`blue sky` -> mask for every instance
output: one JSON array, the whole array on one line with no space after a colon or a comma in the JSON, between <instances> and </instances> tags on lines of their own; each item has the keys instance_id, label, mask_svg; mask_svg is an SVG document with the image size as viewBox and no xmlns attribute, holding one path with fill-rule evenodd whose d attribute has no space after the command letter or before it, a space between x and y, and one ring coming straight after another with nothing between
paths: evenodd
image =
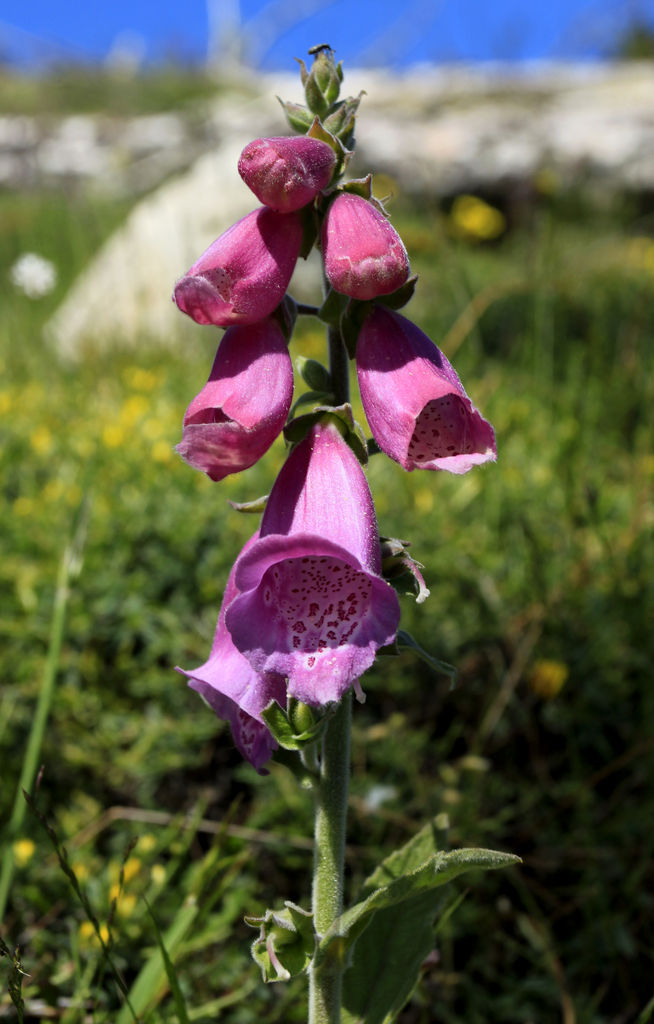
<instances>
[{"instance_id":1,"label":"blue sky","mask_svg":"<svg viewBox=\"0 0 654 1024\"><path fill-rule=\"evenodd\" d=\"M302 56L311 45L327 41L347 63L402 66L423 61L562 59L586 58L609 52L630 21L643 19L654 25L654 0L493 0L253 0L109 0L105 3L82 3L78 0L3 0L0 10L0 52L14 59L71 57L86 60L101 60L121 45L154 61L170 54L201 60L206 56L210 38L223 41L231 23L239 23L247 57L254 65L290 69L293 56Z\"/></svg>"}]
</instances>

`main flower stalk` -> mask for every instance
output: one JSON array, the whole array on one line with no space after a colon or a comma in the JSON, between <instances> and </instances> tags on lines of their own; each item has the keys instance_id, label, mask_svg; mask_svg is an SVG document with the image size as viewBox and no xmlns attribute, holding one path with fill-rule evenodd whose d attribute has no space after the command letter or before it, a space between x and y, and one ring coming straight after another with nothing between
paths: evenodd
<instances>
[{"instance_id":1,"label":"main flower stalk","mask_svg":"<svg viewBox=\"0 0 654 1024\"><path fill-rule=\"evenodd\" d=\"M345 838L348 795L349 790L352 689L343 696L323 735L319 775L315 782L314 866L312 892L312 908L316 932L322 936L343 911ZM311 969L309 976L309 1024L340 1024L343 965L338 961L328 962L318 973ZM349 363L339 328L328 327L329 364L336 405L349 401Z\"/></svg>"}]
</instances>

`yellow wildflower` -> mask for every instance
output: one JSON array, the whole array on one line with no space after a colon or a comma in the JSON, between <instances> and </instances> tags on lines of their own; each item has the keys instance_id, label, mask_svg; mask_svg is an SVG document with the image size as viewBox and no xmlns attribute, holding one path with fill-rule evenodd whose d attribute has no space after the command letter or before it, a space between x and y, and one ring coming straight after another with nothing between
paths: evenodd
<instances>
[{"instance_id":1,"label":"yellow wildflower","mask_svg":"<svg viewBox=\"0 0 654 1024\"><path fill-rule=\"evenodd\" d=\"M506 219L501 212L478 197L471 195L458 195L454 201L450 214L450 219L455 233L470 238L485 241L494 239L500 236L506 229Z\"/></svg>"},{"instance_id":2,"label":"yellow wildflower","mask_svg":"<svg viewBox=\"0 0 654 1024\"><path fill-rule=\"evenodd\" d=\"M157 462L164 463L169 462L173 459L174 453L171 444L163 440L157 440L152 448L152 458Z\"/></svg>"},{"instance_id":3,"label":"yellow wildflower","mask_svg":"<svg viewBox=\"0 0 654 1024\"><path fill-rule=\"evenodd\" d=\"M107 448L116 448L123 444L126 436L123 427L114 423L106 424L102 431L102 441Z\"/></svg>"},{"instance_id":4,"label":"yellow wildflower","mask_svg":"<svg viewBox=\"0 0 654 1024\"><path fill-rule=\"evenodd\" d=\"M166 871L164 865L157 863L151 867L151 880L156 886L162 885L166 878Z\"/></svg>"},{"instance_id":5,"label":"yellow wildflower","mask_svg":"<svg viewBox=\"0 0 654 1024\"><path fill-rule=\"evenodd\" d=\"M567 679L569 674L568 666L564 663L555 660L543 659L535 663L528 678L528 685L533 692L544 699L551 699L559 693Z\"/></svg>"},{"instance_id":6,"label":"yellow wildflower","mask_svg":"<svg viewBox=\"0 0 654 1024\"><path fill-rule=\"evenodd\" d=\"M21 839L13 842L13 853L15 862L18 867L22 867L26 865L32 857L36 849L35 844L31 839Z\"/></svg>"},{"instance_id":7,"label":"yellow wildflower","mask_svg":"<svg viewBox=\"0 0 654 1024\"><path fill-rule=\"evenodd\" d=\"M30 443L32 447L38 454L43 455L48 454L52 447L53 439L50 430L44 426L40 426L30 434Z\"/></svg>"}]
</instances>

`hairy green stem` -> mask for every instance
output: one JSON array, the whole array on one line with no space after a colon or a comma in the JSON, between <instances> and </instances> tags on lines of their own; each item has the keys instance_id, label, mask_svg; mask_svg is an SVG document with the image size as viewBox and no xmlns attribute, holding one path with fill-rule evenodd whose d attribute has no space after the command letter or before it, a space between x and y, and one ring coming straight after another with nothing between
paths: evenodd
<instances>
[{"instance_id":1,"label":"hairy green stem","mask_svg":"<svg viewBox=\"0 0 654 1024\"><path fill-rule=\"evenodd\" d=\"M326 728L322 742L319 777L315 784L316 811L312 904L315 930L322 936L343 911L345 834L350 765L350 742L352 695L350 690L345 695ZM309 1024L340 1024L341 1015L342 965L339 960L325 963L317 973L310 971ZM328 330L330 369L336 405L349 401L349 367L347 355L339 330L331 326Z\"/></svg>"},{"instance_id":2,"label":"hairy green stem","mask_svg":"<svg viewBox=\"0 0 654 1024\"><path fill-rule=\"evenodd\" d=\"M347 803L350 765L350 736L352 696L350 690L344 697L328 725L323 738L319 780L316 784L316 807L313 891L312 901L315 929L321 937L343 911L344 859ZM341 1010L342 966L339 961L325 963L317 974L310 973L309 1024L340 1024Z\"/></svg>"}]
</instances>

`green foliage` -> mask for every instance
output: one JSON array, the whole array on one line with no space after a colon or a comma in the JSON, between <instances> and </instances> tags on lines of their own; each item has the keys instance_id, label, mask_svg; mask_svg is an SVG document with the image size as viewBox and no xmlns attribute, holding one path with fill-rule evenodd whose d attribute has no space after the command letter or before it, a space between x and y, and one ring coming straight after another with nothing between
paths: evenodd
<instances>
[{"instance_id":1,"label":"green foliage","mask_svg":"<svg viewBox=\"0 0 654 1024\"><path fill-rule=\"evenodd\" d=\"M61 65L45 72L41 76L8 74L0 67L0 110L7 114L42 115L46 114L95 113L129 116L160 112L184 106L196 101L215 97L222 88L204 69L183 68L175 63L154 68L144 74L115 71L98 72L97 67L81 64Z\"/></svg>"},{"instance_id":2,"label":"green foliage","mask_svg":"<svg viewBox=\"0 0 654 1024\"><path fill-rule=\"evenodd\" d=\"M421 965L433 949L435 929L434 920L443 901L439 889L465 871L494 869L516 863L520 859L512 855L481 849L462 849L444 853L437 849L435 823L428 823L418 834L384 860L363 885L358 902L337 920L321 942L316 955L316 969L334 957L349 965L345 973L343 998L344 1024L381 1024L395 1020L415 985Z\"/></svg>"},{"instance_id":3,"label":"green foliage","mask_svg":"<svg viewBox=\"0 0 654 1024\"><path fill-rule=\"evenodd\" d=\"M654 607L652 407L654 308L652 210L624 203L597 210L580 196L553 192L491 245L455 238L446 212L424 201L392 210L420 279L410 313L452 357L473 400L497 428L499 461L462 477L403 472L378 456L368 468L383 535L410 539L432 595L423 605L403 597L403 625L420 647L457 668L456 684L408 652L382 659L363 681L368 703L355 709L348 867L352 894L389 850L404 843L426 818L438 821L440 849L495 846L522 856L520 870L483 875L437 935L401 1024L575 1020L580 1024L614 1024L651 1015L652 886L652 622ZM228 507L268 492L282 458L281 442L253 470L215 485L180 463L173 451L188 400L206 379L212 339L202 334L202 348L169 353L146 346L86 354L77 366L61 365L41 338L41 327L96 247L125 213L124 203L1 195L0 277L27 248L56 261L60 283L54 294L36 302L5 286L2 310L0 582L0 820L9 821L43 678L59 563L81 501L88 495L90 514L82 570L71 588L56 686L41 749L38 803L58 835L88 907L77 898L38 820L28 812L12 847L16 870L1 935L10 951L19 946L23 977L5 955L0 961L0 1009L22 997L27 1020L44 1004L73 1024L92 1012L97 1024L117 1021L126 1004L102 957L101 936L145 1021L168 1024L184 1004L189 1020L244 1024L304 1021L303 981L263 987L247 953L251 935L242 920L285 898L306 905L309 896L311 801L282 763L260 778L233 751L228 733L173 669L205 661L230 563L257 521ZM315 327L303 322L292 355L319 356Z\"/></svg>"}]
</instances>

